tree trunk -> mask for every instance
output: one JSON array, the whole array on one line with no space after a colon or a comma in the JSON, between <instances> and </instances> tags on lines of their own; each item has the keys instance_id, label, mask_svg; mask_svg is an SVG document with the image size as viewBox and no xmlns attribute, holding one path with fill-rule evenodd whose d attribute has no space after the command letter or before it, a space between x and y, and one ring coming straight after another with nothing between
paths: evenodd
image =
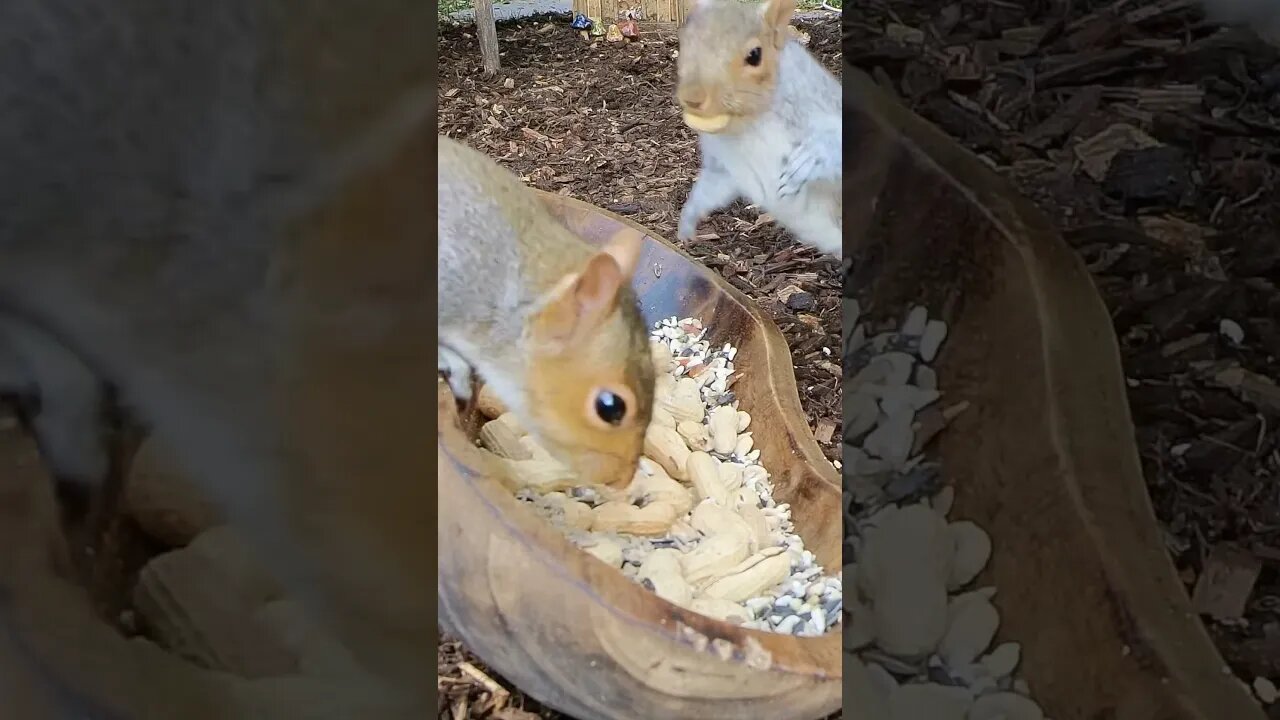
<instances>
[{"instance_id":1,"label":"tree trunk","mask_svg":"<svg viewBox=\"0 0 1280 720\"><path fill-rule=\"evenodd\" d=\"M474 14L481 51L483 68L486 75L495 74L500 68L499 52L492 0L474 0Z\"/></svg>"}]
</instances>

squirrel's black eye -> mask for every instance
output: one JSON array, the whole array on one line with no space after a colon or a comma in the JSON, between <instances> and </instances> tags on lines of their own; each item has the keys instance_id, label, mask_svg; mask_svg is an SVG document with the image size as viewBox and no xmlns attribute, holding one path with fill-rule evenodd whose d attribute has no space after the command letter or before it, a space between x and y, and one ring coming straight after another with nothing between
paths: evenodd
<instances>
[{"instance_id":1,"label":"squirrel's black eye","mask_svg":"<svg viewBox=\"0 0 1280 720\"><path fill-rule=\"evenodd\" d=\"M624 400L616 394L608 391L602 391L595 397L595 410L599 418L610 425L619 425L625 417L627 409Z\"/></svg>"},{"instance_id":2,"label":"squirrel's black eye","mask_svg":"<svg viewBox=\"0 0 1280 720\"><path fill-rule=\"evenodd\" d=\"M746 58L747 63L752 66L757 66L760 64L762 57L762 50L760 47L756 47L749 52Z\"/></svg>"}]
</instances>

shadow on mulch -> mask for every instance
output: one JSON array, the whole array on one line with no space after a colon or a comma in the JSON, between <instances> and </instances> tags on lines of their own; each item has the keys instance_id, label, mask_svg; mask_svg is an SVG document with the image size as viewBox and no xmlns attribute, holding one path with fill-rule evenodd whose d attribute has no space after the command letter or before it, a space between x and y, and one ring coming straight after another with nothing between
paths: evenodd
<instances>
[{"instance_id":1,"label":"shadow on mulch","mask_svg":"<svg viewBox=\"0 0 1280 720\"><path fill-rule=\"evenodd\" d=\"M1187 3L1096 0L968 3L943 0L880 0L845 16L846 56L923 116L965 144L1011 180L1057 222L1089 266L1109 308L1120 343L1145 476L1171 554L1196 607L1232 670L1247 684L1262 676L1280 684L1280 416L1280 391L1273 382L1280 364L1280 52L1242 29L1220 29ZM1270 717L1280 719L1280 704L1269 706Z\"/></svg>"},{"instance_id":2,"label":"shadow on mulch","mask_svg":"<svg viewBox=\"0 0 1280 720\"><path fill-rule=\"evenodd\" d=\"M674 239L679 211L698 170L696 138L681 122L674 100L676 33L645 33L631 44L585 43L569 28L566 17L546 16L498 25L502 70L493 78L482 78L478 43L471 27L446 29L439 37L439 132L483 151L539 189L566 194L627 217L669 240ZM795 243L766 216L739 203L712 216L700 226L699 237L681 248L729 280L767 312L785 335L792 351L801 403L828 459L840 458L840 275L837 261ZM526 720L568 717L545 709L498 679L454 640L441 643L438 659L441 718L488 720ZM809 47L833 72L840 73L840 31L834 16L827 22L796 22L810 36Z\"/></svg>"}]
</instances>

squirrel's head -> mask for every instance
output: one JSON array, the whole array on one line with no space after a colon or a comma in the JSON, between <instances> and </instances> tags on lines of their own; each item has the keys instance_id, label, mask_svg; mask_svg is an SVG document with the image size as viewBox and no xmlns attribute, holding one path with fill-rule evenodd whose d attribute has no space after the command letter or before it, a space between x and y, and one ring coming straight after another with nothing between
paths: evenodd
<instances>
[{"instance_id":1,"label":"squirrel's head","mask_svg":"<svg viewBox=\"0 0 1280 720\"><path fill-rule=\"evenodd\" d=\"M643 439L651 417L655 381L646 328L630 283L638 263L643 243L641 233L626 228L576 270L566 276L548 293L528 328L528 342L533 351L527 386L527 410L536 427L532 429L549 452L576 472L583 483L623 487L630 482L643 449Z\"/></svg>"},{"instance_id":2,"label":"squirrel's head","mask_svg":"<svg viewBox=\"0 0 1280 720\"><path fill-rule=\"evenodd\" d=\"M695 131L711 133L723 132L752 119L769 106L777 80L779 56L788 38L788 29L795 5L794 0L765 0L761 3L738 0L699 0L679 31L679 53L677 63L677 98L686 124Z\"/></svg>"}]
</instances>

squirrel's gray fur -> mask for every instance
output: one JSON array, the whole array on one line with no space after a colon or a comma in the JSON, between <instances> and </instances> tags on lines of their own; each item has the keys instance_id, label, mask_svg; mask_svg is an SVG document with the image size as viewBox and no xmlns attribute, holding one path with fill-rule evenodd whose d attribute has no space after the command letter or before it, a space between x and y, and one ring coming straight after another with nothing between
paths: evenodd
<instances>
[{"instance_id":1,"label":"squirrel's gray fur","mask_svg":"<svg viewBox=\"0 0 1280 720\"><path fill-rule=\"evenodd\" d=\"M451 389L464 400L470 397L470 369L474 369L515 410L523 414L519 385L529 354L520 350L529 318L539 307L554 279L577 271L594 254L587 245L547 215L531 192L509 173L474 149L443 136L439 138L437 186L438 208L438 331L441 348L440 369L448 369Z\"/></svg>"},{"instance_id":2,"label":"squirrel's gray fur","mask_svg":"<svg viewBox=\"0 0 1280 720\"><path fill-rule=\"evenodd\" d=\"M563 224L533 192L511 173L483 154L457 141L438 137L438 366L446 371L455 394L467 399L472 368L542 446L588 482L611 485L632 480L652 406L653 370L646 327L630 284L642 245L640 232L623 229L601 248L593 247ZM603 391L626 398L624 416L612 426L593 419L596 394Z\"/></svg>"}]
</instances>

